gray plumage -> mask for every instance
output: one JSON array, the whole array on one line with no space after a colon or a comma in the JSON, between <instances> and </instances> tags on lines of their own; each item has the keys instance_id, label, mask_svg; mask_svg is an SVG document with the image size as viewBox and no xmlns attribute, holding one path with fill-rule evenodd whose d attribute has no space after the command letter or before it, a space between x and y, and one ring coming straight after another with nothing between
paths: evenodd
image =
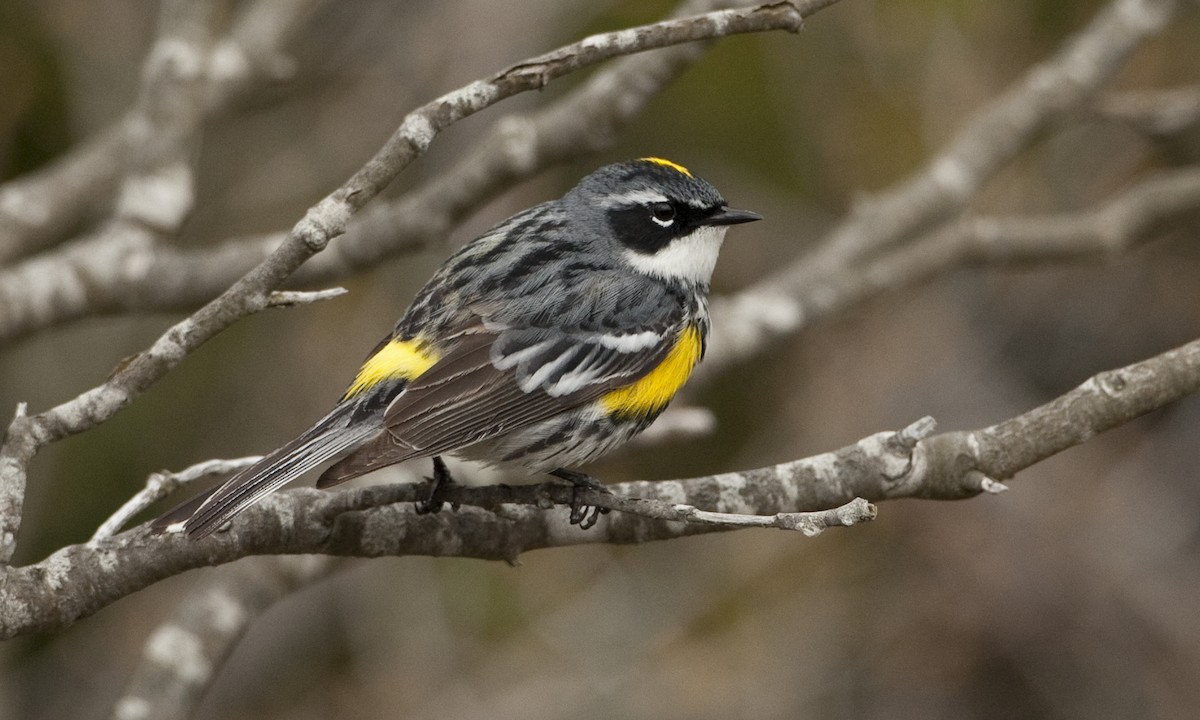
<instances>
[{"instance_id":1,"label":"gray plumage","mask_svg":"<svg viewBox=\"0 0 1200 720\"><path fill-rule=\"evenodd\" d=\"M654 407L627 417L603 413L598 401L612 391L633 384L660 364L687 327L706 337L708 278L726 225L757 219L755 214L729 210L716 188L670 163L651 159L609 165L594 172L561 198L532 207L505 220L455 253L432 276L377 351L394 339L425 342L438 360L415 379L387 378L359 392L348 392L330 414L296 439L229 479L212 494L159 519L158 527L182 520L190 537L206 535L259 498L341 453L346 455L320 477L321 488L406 459L452 453L497 464L517 464L535 473L582 463L617 446L649 424L662 408Z\"/></svg>"}]
</instances>

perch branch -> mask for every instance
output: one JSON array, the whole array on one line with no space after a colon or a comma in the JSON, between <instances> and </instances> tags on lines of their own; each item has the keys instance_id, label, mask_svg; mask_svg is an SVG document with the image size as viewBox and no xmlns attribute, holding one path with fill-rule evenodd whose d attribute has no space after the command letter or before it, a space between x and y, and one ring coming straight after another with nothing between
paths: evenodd
<instances>
[{"instance_id":1,"label":"perch branch","mask_svg":"<svg viewBox=\"0 0 1200 720\"><path fill-rule=\"evenodd\" d=\"M595 506L631 511L606 514L587 532L568 524L565 513L542 509L547 503L570 504L572 490L560 483L518 487L494 486L450 488L446 500L462 508L421 516L410 504L428 494L426 485L396 484L328 493L306 488L273 494L235 519L227 530L195 543L179 535L156 536L143 525L97 543L68 546L30 567L4 568L0 592L0 637L60 628L158 580L195 568L262 554L327 554L371 557L409 555L456 556L512 561L528 550L588 543L636 543L731 529L727 526L657 519L635 513L660 502L670 508L686 505L714 512L756 516L824 510L860 498L873 502L898 498L960 499L999 490L1001 480L1100 433L1200 390L1200 344L1198 340L1149 359L1097 375L1060 397L1014 418L983 429L930 435L934 423L927 417L898 432L880 432L834 452L763 468L685 480L622 483L608 487L614 494L588 490L582 501Z\"/></svg>"}]
</instances>

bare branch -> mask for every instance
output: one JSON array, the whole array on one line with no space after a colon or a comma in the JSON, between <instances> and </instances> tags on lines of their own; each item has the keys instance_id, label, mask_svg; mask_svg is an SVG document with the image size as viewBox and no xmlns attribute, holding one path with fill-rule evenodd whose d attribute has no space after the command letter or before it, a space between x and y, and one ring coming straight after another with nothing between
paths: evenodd
<instances>
[{"instance_id":1,"label":"bare branch","mask_svg":"<svg viewBox=\"0 0 1200 720\"><path fill-rule=\"evenodd\" d=\"M808 289L804 300L809 320L843 309L849 305L890 290L921 282L962 264L1070 261L1119 253L1158 236L1163 227L1200 212L1200 167L1159 173L1130 188L1102 206L1081 211L1025 217L966 217L858 268L849 269L826 283L819 283Z\"/></svg>"},{"instance_id":2,"label":"bare branch","mask_svg":"<svg viewBox=\"0 0 1200 720\"><path fill-rule=\"evenodd\" d=\"M336 287L318 291L278 291L272 292L268 299L268 307L284 308L304 304L309 304L339 297L349 292L344 288Z\"/></svg>"},{"instance_id":3,"label":"bare branch","mask_svg":"<svg viewBox=\"0 0 1200 720\"><path fill-rule=\"evenodd\" d=\"M305 488L274 494L233 521L228 529L196 543L178 535L154 536L143 526L96 544L68 546L36 565L4 569L0 593L0 638L62 627L158 580L197 567L227 563L250 555L315 553L372 557L391 555L459 556L514 561L527 550L587 543L637 543L729 529L725 526L647 518L635 513L646 507L688 505L713 512L755 516L813 511L839 506L856 498L877 501L907 497L950 500L999 491L1001 480L1100 433L1200 390L1200 339L1147 360L1100 374L1061 397L1010 420L974 432L958 431L927 437L934 425L927 417L898 432L881 432L834 452L758 469L686 480L626 483L609 486L611 492L583 492L584 503L628 511L606 515L589 531L569 525L563 513L542 510L547 503L570 504L572 489L563 485L456 487L447 491L446 501L463 506L457 511L418 515L408 503L426 497L427 486L409 484L377 486L331 493Z\"/></svg>"},{"instance_id":4,"label":"bare branch","mask_svg":"<svg viewBox=\"0 0 1200 720\"><path fill-rule=\"evenodd\" d=\"M229 569L210 585L188 596L167 623L158 627L147 640L141 661L122 696L115 704L110 717L114 720L139 720L146 718L165 720L191 718L205 690L229 653L254 620L270 606L296 589L328 575L343 564L334 558L315 556L257 558Z\"/></svg>"},{"instance_id":5,"label":"bare branch","mask_svg":"<svg viewBox=\"0 0 1200 720\"><path fill-rule=\"evenodd\" d=\"M690 505L677 505L673 507L673 515L664 519L734 528L771 528L798 531L809 537L815 537L830 527L849 526L874 519L877 511L875 507L861 498L856 498L842 506L828 510L811 512L782 512L769 515L712 512L698 509Z\"/></svg>"},{"instance_id":6,"label":"bare branch","mask_svg":"<svg viewBox=\"0 0 1200 720\"><path fill-rule=\"evenodd\" d=\"M143 137L121 182L116 212L108 231L118 236L135 238L138 243L152 243L156 232L173 232L190 210L193 197L192 174L189 159L198 140L199 111L203 103L204 83L203 72L215 35L218 16L214 1L169 0L161 6L158 35L144 64L142 89L136 115ZM38 426L46 415L19 416L12 421L0 447L0 564L11 561L24 501L26 465L47 438ZM97 242L103 244L104 230Z\"/></svg>"},{"instance_id":7,"label":"bare branch","mask_svg":"<svg viewBox=\"0 0 1200 720\"><path fill-rule=\"evenodd\" d=\"M921 442L914 456L915 469L904 482L914 486L913 497L944 499L972 496L981 492L1002 492L1004 487L995 481L1013 477L1016 473L1048 457L1080 444L1097 435L1200 390L1200 341L1193 342L1147 360L1096 375L1070 392L1024 414L978 431L945 433Z\"/></svg>"},{"instance_id":8,"label":"bare branch","mask_svg":"<svg viewBox=\"0 0 1200 720\"><path fill-rule=\"evenodd\" d=\"M242 469L261 459L261 456L250 456L232 460L217 459L196 464L178 472L157 472L150 475L144 488L136 494L103 523L95 532L90 541L94 543L101 540L110 538L126 525L131 518L180 489L198 480L210 477L232 473Z\"/></svg>"},{"instance_id":9,"label":"bare branch","mask_svg":"<svg viewBox=\"0 0 1200 720\"><path fill-rule=\"evenodd\" d=\"M814 276L803 286L784 293L767 280L731 296L712 299L713 322L712 350L692 382L702 383L739 359L756 353L780 335L796 332L813 322L880 294L926 281L953 268L968 264L1074 261L1116 254L1158 237L1164 229L1200 213L1200 166L1158 173L1132 186L1100 207L1077 211L1026 217L969 216L947 224L881 255L820 276Z\"/></svg>"},{"instance_id":10,"label":"bare branch","mask_svg":"<svg viewBox=\"0 0 1200 720\"><path fill-rule=\"evenodd\" d=\"M1158 90L1128 91L1108 94L1099 98L1091 110L1101 117L1126 124L1145 134L1153 136L1168 136L1176 134L1200 122L1200 84L1182 87Z\"/></svg>"},{"instance_id":11,"label":"bare branch","mask_svg":"<svg viewBox=\"0 0 1200 720\"><path fill-rule=\"evenodd\" d=\"M797 287L815 274L820 275L887 246L935 222L946 219L963 208L990 177L1027 146L1048 123L1083 104L1105 82L1113 76L1133 50L1166 27L1177 8L1177 0L1115 0L1055 56L1029 70L1022 79L977 114L959 132L955 138L919 172L890 189L857 203L849 220L833 231L811 256L773 280L784 287Z\"/></svg>"},{"instance_id":12,"label":"bare branch","mask_svg":"<svg viewBox=\"0 0 1200 720\"><path fill-rule=\"evenodd\" d=\"M230 31L218 44L213 55L210 73L209 110L212 114L233 106L241 98L247 97L264 84L291 79L297 64L283 49L305 24L313 12L329 0L257 0L239 8Z\"/></svg>"},{"instance_id":13,"label":"bare branch","mask_svg":"<svg viewBox=\"0 0 1200 720\"><path fill-rule=\"evenodd\" d=\"M82 143L46 167L0 186L0 263L27 255L55 243L89 213L98 211L110 201L119 182L148 138L144 106L137 106L116 123ZM282 46L313 7L325 0L259 0L241 12L228 36L218 41L205 61L211 65L201 74L208 83L203 110L210 116L224 111L238 98L250 93L264 80L278 79L290 65L281 55Z\"/></svg>"},{"instance_id":14,"label":"bare branch","mask_svg":"<svg viewBox=\"0 0 1200 720\"><path fill-rule=\"evenodd\" d=\"M124 169L127 151L132 143L131 120L126 120L77 145L69 154L35 171L0 186L0 262L23 256L49 244L80 222L84 215L109 197Z\"/></svg>"}]
</instances>

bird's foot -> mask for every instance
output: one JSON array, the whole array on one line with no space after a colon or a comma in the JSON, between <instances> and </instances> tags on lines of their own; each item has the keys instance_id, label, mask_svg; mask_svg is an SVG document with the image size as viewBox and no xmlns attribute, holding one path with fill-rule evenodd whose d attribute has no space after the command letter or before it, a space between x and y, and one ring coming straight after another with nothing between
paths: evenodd
<instances>
[{"instance_id":1,"label":"bird's foot","mask_svg":"<svg viewBox=\"0 0 1200 720\"><path fill-rule=\"evenodd\" d=\"M594 526L601 514L608 514L611 509L597 506L589 506L583 503L582 493L591 490L608 494L612 494L599 481L592 477L583 473L560 468L550 472L551 475L570 482L573 486L569 520L571 524L576 525L585 530Z\"/></svg>"},{"instance_id":2,"label":"bird's foot","mask_svg":"<svg viewBox=\"0 0 1200 720\"><path fill-rule=\"evenodd\" d=\"M432 460L433 464L433 476L425 478L431 485L429 496L425 500L417 501L414 506L417 514L431 514L439 512L445 504L445 498L446 492L457 485L444 462L440 456L434 456ZM457 509L457 506L452 504L452 509Z\"/></svg>"}]
</instances>

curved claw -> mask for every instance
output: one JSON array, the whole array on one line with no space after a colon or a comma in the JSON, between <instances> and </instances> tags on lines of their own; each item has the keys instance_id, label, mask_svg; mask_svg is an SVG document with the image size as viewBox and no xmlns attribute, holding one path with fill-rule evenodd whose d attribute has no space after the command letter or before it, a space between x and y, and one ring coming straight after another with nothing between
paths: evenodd
<instances>
[{"instance_id":1,"label":"curved claw","mask_svg":"<svg viewBox=\"0 0 1200 720\"><path fill-rule=\"evenodd\" d=\"M425 499L414 503L416 513L420 515L438 513L445 505L444 497L447 490L457 485L444 462L439 455L432 458L433 464L433 476L425 478L431 485L429 496Z\"/></svg>"},{"instance_id":2,"label":"curved claw","mask_svg":"<svg viewBox=\"0 0 1200 720\"><path fill-rule=\"evenodd\" d=\"M582 499L582 493L591 490L612 494L598 480L586 474L560 468L549 473L554 476L572 483L573 487L569 519L570 524L577 525L584 530L590 529L597 523L599 516L610 512L609 508L586 505Z\"/></svg>"}]
</instances>

